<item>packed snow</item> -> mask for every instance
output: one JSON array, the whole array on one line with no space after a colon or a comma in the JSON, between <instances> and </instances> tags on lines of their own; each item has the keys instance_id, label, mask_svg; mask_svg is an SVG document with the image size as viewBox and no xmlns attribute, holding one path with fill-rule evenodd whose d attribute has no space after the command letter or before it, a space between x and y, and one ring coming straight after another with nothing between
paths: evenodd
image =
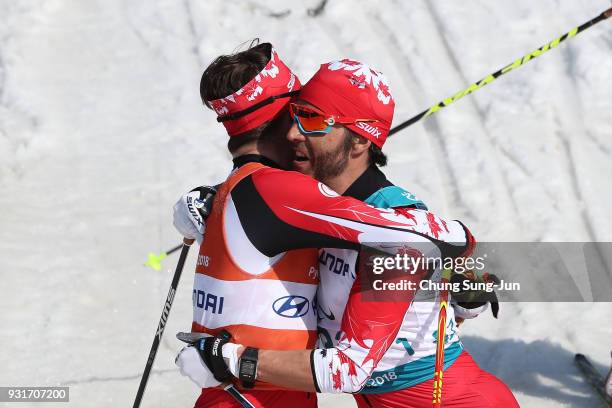
<instances>
[{"instance_id":1,"label":"packed snow","mask_svg":"<svg viewBox=\"0 0 612 408\"><path fill-rule=\"evenodd\" d=\"M231 168L225 133L212 112L202 107L198 91L201 72L212 59L258 37L274 44L282 58L306 81L323 62L348 56L364 61L387 74L397 103L395 125L611 7L605 0L427 1L330 1L318 16L308 14L320 1L121 1L1 0L0 5L0 375L0 386L68 385L73 407L131 406L168 290L177 255L166 258L161 272L142 266L148 252L161 252L180 242L171 222L171 207L180 194L194 186L220 182ZM385 171L391 180L419 195L436 213L467 223L480 241L612 241L611 192L612 160L612 21L604 21L523 67L391 138L385 147L391 161ZM599 403L572 363L574 352L585 352L602 372L608 368L612 341L612 303L504 303L497 321L487 314L462 326L463 341L480 365L506 381L523 407L591 407ZM173 334L190 328L192 275L196 255L191 251L142 406L147 407L191 407L199 392L174 366L174 356L182 346ZM320 396L320 407L353 406L352 396Z\"/></svg>"}]
</instances>

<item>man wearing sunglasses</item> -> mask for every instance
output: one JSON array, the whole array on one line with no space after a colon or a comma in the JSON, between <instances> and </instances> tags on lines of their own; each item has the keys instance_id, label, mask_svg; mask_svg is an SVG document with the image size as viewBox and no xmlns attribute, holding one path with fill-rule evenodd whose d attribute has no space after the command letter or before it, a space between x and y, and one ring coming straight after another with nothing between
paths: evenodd
<instances>
[{"instance_id":1,"label":"man wearing sunglasses","mask_svg":"<svg viewBox=\"0 0 612 408\"><path fill-rule=\"evenodd\" d=\"M298 101L289 104L293 125L286 137L293 143L295 154L294 169L313 177L346 196L353 197L377 207L402 209L411 208L426 209L425 204L409 192L389 182L378 167L386 165L386 156L381 152L387 133L379 130L380 124L390 125L393 115L392 99L385 76L359 61L345 60L324 64L302 89ZM422 291L406 312L400 328L386 346L366 382L357 386L342 374L332 379L341 385L333 384L334 391L342 387L345 392L360 392L354 396L359 406L412 407L431 407L438 307L434 292ZM349 249L326 248L320 250L319 261L320 282L317 294L319 349L350 348L356 346L346 338L354 326L367 331L360 319L368 319L367 308L361 307L355 279L359 253ZM519 406L510 390L500 380L480 369L463 347L456 332L455 314L460 319L473 318L485 310L491 296L477 303L455 302L449 311L445 343L444 404L451 406L480 407ZM261 353L260 371L262 380L303 389L310 389L306 378L297 379L296 370L299 366L280 362L290 355L282 352L266 351ZM319 372L318 359L313 358L312 375L314 388L320 391L320 380L326 378ZM323 350L313 350L313 356ZM444 226L432 227L432 231Z\"/></svg>"},{"instance_id":2,"label":"man wearing sunglasses","mask_svg":"<svg viewBox=\"0 0 612 408\"><path fill-rule=\"evenodd\" d=\"M317 134L318 147L285 135L291 124L285 118L289 92L299 88L299 82L268 44L262 44L270 56L247 81L238 79L245 66L262 57L256 53L221 57L206 70L202 79L202 97L206 104L213 107L230 135L229 147L234 157L234 170L215 196L211 214L206 221L206 237L200 248L193 293L194 313L192 331L215 335L186 348L176 358L181 371L202 387L210 387L231 379L226 363L247 400L256 406L307 406L313 402L307 391L356 392L362 389L400 331L412 299L410 292L399 302L361 302L354 266L338 269L346 281L338 286L336 314L344 317L341 328L336 320L330 343L311 351L316 335L316 319L311 307L314 302L312 261L317 262L317 254L306 248L342 248L352 250L347 256L356 258L360 243L367 241L414 243L427 246L427 253L453 258L469 254L474 242L468 230L458 221L445 221L424 210L418 200L390 189L372 199L382 206L391 207L386 201L393 199L399 204L395 210L374 208L347 196L341 197L326 185L307 176L280 169L295 154L293 165L307 172L312 161L312 174L330 181L343 174L338 190L350 192L350 178L364 180L352 195L364 199L367 188L377 191L392 186L373 165L356 174L357 168L334 161L357 158L369 164L370 154L382 161L382 152L369 148L373 139L379 148L388 134L393 111L393 102L383 77L367 67L352 61L337 62L329 65L354 92L347 100L354 102L340 114L324 114L325 106L298 104L290 106L294 124L289 135L299 127L306 134ZM175 224L186 238L196 238L203 230L203 219L198 217L202 190L195 190L184 197L175 208ZM196 406L236 406L232 398L218 388L204 388ZM348 142L339 143L340 124L355 133ZM369 101L372 105L368 115L357 115L361 105ZM228 84L224 90L212 92L219 84ZM290 393L286 388L306 391L302 394ZM409 343L400 353L408 353ZM243 350L239 343L252 346ZM284 145L289 140L296 148Z\"/></svg>"}]
</instances>

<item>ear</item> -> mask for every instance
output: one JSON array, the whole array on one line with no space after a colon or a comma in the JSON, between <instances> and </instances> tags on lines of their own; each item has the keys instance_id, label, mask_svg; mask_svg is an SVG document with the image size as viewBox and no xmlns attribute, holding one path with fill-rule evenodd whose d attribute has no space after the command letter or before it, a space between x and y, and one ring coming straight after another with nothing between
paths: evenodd
<instances>
[{"instance_id":1,"label":"ear","mask_svg":"<svg viewBox=\"0 0 612 408\"><path fill-rule=\"evenodd\" d=\"M367 153L370 147L371 143L371 141L359 135L354 135L353 140L352 153L356 155L360 155L364 153L364 152Z\"/></svg>"}]
</instances>

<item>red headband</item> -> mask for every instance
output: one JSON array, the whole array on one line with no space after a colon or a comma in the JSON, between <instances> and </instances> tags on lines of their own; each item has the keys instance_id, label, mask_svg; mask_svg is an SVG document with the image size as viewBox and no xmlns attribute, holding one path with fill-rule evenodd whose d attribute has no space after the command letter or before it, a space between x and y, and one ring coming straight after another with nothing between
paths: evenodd
<instances>
[{"instance_id":1,"label":"red headband","mask_svg":"<svg viewBox=\"0 0 612 408\"><path fill-rule=\"evenodd\" d=\"M301 89L301 84L298 77L283 63L274 49L272 49L270 60L258 75L236 92L223 98L209 102L218 116L218 120L252 107L270 99L270 103L266 104L243 116L223 121L225 127L230 137L252 130L273 119L285 108L290 100L289 96L275 99L273 97Z\"/></svg>"}]
</instances>

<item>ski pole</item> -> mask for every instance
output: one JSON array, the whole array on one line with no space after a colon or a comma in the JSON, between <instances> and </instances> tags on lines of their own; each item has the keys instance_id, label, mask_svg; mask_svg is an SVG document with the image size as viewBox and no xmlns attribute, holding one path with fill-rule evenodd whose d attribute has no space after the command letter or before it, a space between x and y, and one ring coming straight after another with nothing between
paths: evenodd
<instances>
[{"instance_id":1,"label":"ski pole","mask_svg":"<svg viewBox=\"0 0 612 408\"><path fill-rule=\"evenodd\" d=\"M445 336L449 293L447 287L450 280L451 273L451 269L444 269L442 273L441 284L442 282L442 289L440 292L440 304L438 320L437 339L435 359L435 368L433 382L433 408L440 408L442 403L443 367L444 369Z\"/></svg>"},{"instance_id":2,"label":"ski pole","mask_svg":"<svg viewBox=\"0 0 612 408\"><path fill-rule=\"evenodd\" d=\"M212 207L212 199L220 186L220 184L214 186L205 186L194 189L190 192L199 191L200 193L199 199L194 200L194 205L196 209L191 208L190 211L194 211L197 209L204 221L210 212ZM144 265L149 266L158 271L161 270L161 261L165 259L169 255L182 247L182 243L168 250L158 255L158 254L151 252L148 255L148 259Z\"/></svg>"},{"instance_id":3,"label":"ski pole","mask_svg":"<svg viewBox=\"0 0 612 408\"><path fill-rule=\"evenodd\" d=\"M390 136L419 121L424 118L430 116L436 112L492 82L499 77L523 65L531 60L556 47L562 42L575 36L581 32L602 21L612 16L612 7L594 18L575 28L546 44L516 60L495 72L478 81L473 83L466 88L432 106L408 120L405 121L391 129L389 135Z\"/></svg>"},{"instance_id":4,"label":"ski pole","mask_svg":"<svg viewBox=\"0 0 612 408\"><path fill-rule=\"evenodd\" d=\"M595 368L589 359L587 359L585 355L579 353L574 355L574 361L584 376L584 378L589 385L594 389L600 398L602 403L601 407L612 408L612 397L607 392L606 387L606 383L600 372ZM608 374L609 379L610 374Z\"/></svg>"},{"instance_id":5,"label":"ski pole","mask_svg":"<svg viewBox=\"0 0 612 408\"><path fill-rule=\"evenodd\" d=\"M255 406L248 400L231 384L228 385L223 388L227 392L244 408L255 408Z\"/></svg>"},{"instance_id":6,"label":"ski pole","mask_svg":"<svg viewBox=\"0 0 612 408\"><path fill-rule=\"evenodd\" d=\"M166 251L159 254L149 252L147 261L143 265L148 266L158 271L161 270L161 261L174 252L175 252L182 248L183 244L180 244Z\"/></svg>"},{"instance_id":7,"label":"ski pole","mask_svg":"<svg viewBox=\"0 0 612 408\"><path fill-rule=\"evenodd\" d=\"M157 328L151 348L140 383L136 397L132 408L139 408L148 380L153 363L154 362L169 315L185 261L187 257L190 246L193 244L193 240L184 239L180 255L171 284L167 296Z\"/></svg>"}]
</instances>

